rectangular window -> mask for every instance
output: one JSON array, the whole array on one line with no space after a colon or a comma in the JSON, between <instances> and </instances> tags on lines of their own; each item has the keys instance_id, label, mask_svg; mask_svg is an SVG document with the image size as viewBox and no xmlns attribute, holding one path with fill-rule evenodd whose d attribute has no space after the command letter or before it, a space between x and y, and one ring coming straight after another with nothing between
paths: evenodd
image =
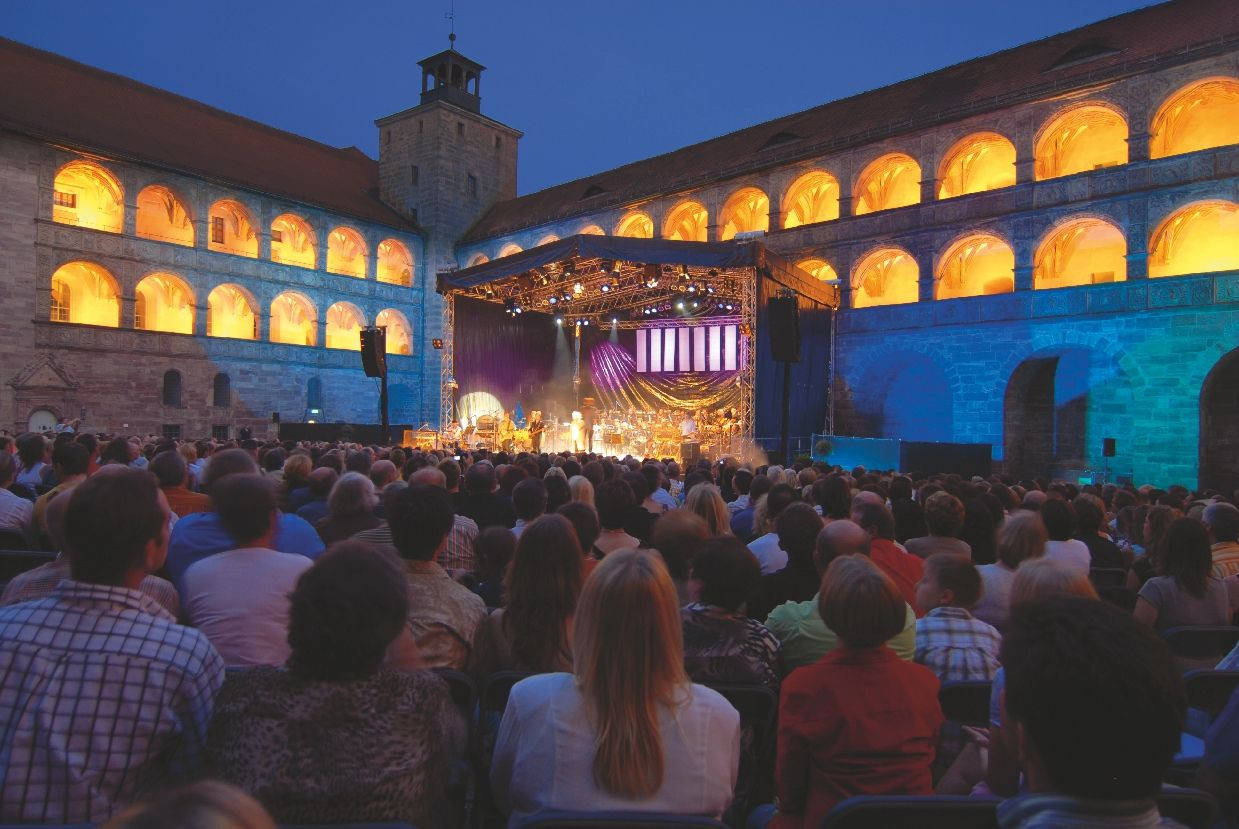
<instances>
[{"instance_id":1,"label":"rectangular window","mask_svg":"<svg viewBox=\"0 0 1239 829\"><path fill-rule=\"evenodd\" d=\"M283 243L282 231L273 229L271 231L271 241L274 243Z\"/></svg>"},{"instance_id":2,"label":"rectangular window","mask_svg":"<svg viewBox=\"0 0 1239 829\"><path fill-rule=\"evenodd\" d=\"M476 198L478 195L478 180L474 175L470 174L467 177L467 194L471 197Z\"/></svg>"},{"instance_id":3,"label":"rectangular window","mask_svg":"<svg viewBox=\"0 0 1239 829\"><path fill-rule=\"evenodd\" d=\"M424 133L424 121L419 119L418 126L418 130L419 134Z\"/></svg>"},{"instance_id":4,"label":"rectangular window","mask_svg":"<svg viewBox=\"0 0 1239 829\"><path fill-rule=\"evenodd\" d=\"M385 144L390 145L391 139L391 130L387 128L384 132L384 138Z\"/></svg>"},{"instance_id":5,"label":"rectangular window","mask_svg":"<svg viewBox=\"0 0 1239 829\"><path fill-rule=\"evenodd\" d=\"M411 165L411 184L415 186L419 184L419 167L416 165Z\"/></svg>"},{"instance_id":6,"label":"rectangular window","mask_svg":"<svg viewBox=\"0 0 1239 829\"><path fill-rule=\"evenodd\" d=\"M495 136L494 142L494 146L496 150L501 149L502 145L502 136Z\"/></svg>"},{"instance_id":7,"label":"rectangular window","mask_svg":"<svg viewBox=\"0 0 1239 829\"><path fill-rule=\"evenodd\" d=\"M418 223L418 208L410 208L410 218L413 223L416 224Z\"/></svg>"},{"instance_id":8,"label":"rectangular window","mask_svg":"<svg viewBox=\"0 0 1239 829\"><path fill-rule=\"evenodd\" d=\"M164 438L173 439L180 439L181 435L181 426L178 424L162 424L162 434Z\"/></svg>"},{"instance_id":9,"label":"rectangular window","mask_svg":"<svg viewBox=\"0 0 1239 829\"><path fill-rule=\"evenodd\" d=\"M216 424L212 426L212 438L218 440L228 440L230 436L229 433L229 426L226 424Z\"/></svg>"},{"instance_id":10,"label":"rectangular window","mask_svg":"<svg viewBox=\"0 0 1239 829\"><path fill-rule=\"evenodd\" d=\"M211 242L217 244L224 244L225 240L225 219L221 216L213 216L211 219Z\"/></svg>"},{"instance_id":11,"label":"rectangular window","mask_svg":"<svg viewBox=\"0 0 1239 829\"><path fill-rule=\"evenodd\" d=\"M69 208L76 208L76 194L59 191L54 191L54 205Z\"/></svg>"},{"instance_id":12,"label":"rectangular window","mask_svg":"<svg viewBox=\"0 0 1239 829\"><path fill-rule=\"evenodd\" d=\"M465 132L465 126L463 122L457 122L457 132L458 136L463 136Z\"/></svg>"}]
</instances>

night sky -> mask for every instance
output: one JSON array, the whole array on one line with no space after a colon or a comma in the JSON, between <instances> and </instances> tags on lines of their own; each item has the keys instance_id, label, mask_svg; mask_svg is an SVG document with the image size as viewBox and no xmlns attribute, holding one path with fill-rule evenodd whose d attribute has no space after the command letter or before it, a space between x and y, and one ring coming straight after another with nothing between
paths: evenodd
<instances>
[{"instance_id":1,"label":"night sky","mask_svg":"<svg viewBox=\"0 0 1239 829\"><path fill-rule=\"evenodd\" d=\"M526 193L1072 28L1146 5L1145 0L915 0L738 2L734 0L630 0L624 1L457 0L458 50L488 67L482 78L483 113L527 133L520 146L519 190ZM377 158L376 118L416 105L421 84L416 61L447 47L449 0L360 0L351 3L304 0L294 3L119 0L5 0L0 34L335 146L355 145Z\"/></svg>"}]
</instances>

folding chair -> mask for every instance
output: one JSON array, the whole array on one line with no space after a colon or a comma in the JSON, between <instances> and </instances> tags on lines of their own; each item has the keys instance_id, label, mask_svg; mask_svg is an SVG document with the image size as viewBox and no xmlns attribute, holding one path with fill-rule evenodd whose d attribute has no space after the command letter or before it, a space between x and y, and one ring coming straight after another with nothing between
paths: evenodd
<instances>
[{"instance_id":1,"label":"folding chair","mask_svg":"<svg viewBox=\"0 0 1239 829\"><path fill-rule=\"evenodd\" d=\"M514 824L514 829L633 829L638 826L647 829L683 829L695 827L699 829L727 829L726 824L708 817L664 813L630 812L547 811L525 817Z\"/></svg>"},{"instance_id":2,"label":"folding chair","mask_svg":"<svg viewBox=\"0 0 1239 829\"><path fill-rule=\"evenodd\" d=\"M947 721L973 727L984 728L989 725L989 711L992 688L992 682L986 680L949 681L941 686L939 694L939 701Z\"/></svg>"},{"instance_id":3,"label":"folding chair","mask_svg":"<svg viewBox=\"0 0 1239 829\"><path fill-rule=\"evenodd\" d=\"M1232 650L1239 641L1239 627L1229 626L1182 626L1165 630L1162 635L1176 658L1196 662L1210 662L1214 664Z\"/></svg>"},{"instance_id":4,"label":"folding chair","mask_svg":"<svg viewBox=\"0 0 1239 829\"><path fill-rule=\"evenodd\" d=\"M449 784L449 801L457 815L460 825L468 825L470 804L476 806L476 794L478 786L476 760L480 736L478 721L478 704L479 696L476 684L468 675L456 670L436 667L433 672L446 681L454 704L460 709L468 730L464 766L453 770Z\"/></svg>"},{"instance_id":5,"label":"folding chair","mask_svg":"<svg viewBox=\"0 0 1239 829\"><path fill-rule=\"evenodd\" d=\"M835 806L822 821L821 829L997 829L996 807L1000 800L977 798L966 796L857 796L845 800Z\"/></svg>"},{"instance_id":6,"label":"folding chair","mask_svg":"<svg viewBox=\"0 0 1239 829\"><path fill-rule=\"evenodd\" d=\"M748 812L759 803L769 801L773 796L773 775L776 731L775 726L778 711L779 695L763 684L707 684L710 688L725 697L739 713L742 737L740 765L734 799L727 816L732 825L743 826Z\"/></svg>"},{"instance_id":7,"label":"folding chair","mask_svg":"<svg viewBox=\"0 0 1239 829\"><path fill-rule=\"evenodd\" d=\"M1205 711L1212 717L1216 717L1228 703L1239 684L1239 671L1223 671L1202 669L1189 671L1182 677L1189 707Z\"/></svg>"}]
</instances>

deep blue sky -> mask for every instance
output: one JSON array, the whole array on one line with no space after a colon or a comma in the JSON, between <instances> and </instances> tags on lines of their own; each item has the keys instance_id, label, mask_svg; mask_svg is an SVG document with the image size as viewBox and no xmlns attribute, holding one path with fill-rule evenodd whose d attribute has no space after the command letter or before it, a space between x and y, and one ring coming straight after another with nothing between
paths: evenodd
<instances>
[{"instance_id":1,"label":"deep blue sky","mask_svg":"<svg viewBox=\"0 0 1239 829\"><path fill-rule=\"evenodd\" d=\"M872 88L1148 5L1148 0L873 0L769 0L760 3L731 0L457 0L458 50L488 67L482 81L483 113L526 132L520 148L519 190L527 193ZM447 46L449 0L403 0L205 2L201 0L4 0L0 34L334 145L354 145L377 157L377 133L372 120L416 104L420 87L416 61Z\"/></svg>"}]
</instances>

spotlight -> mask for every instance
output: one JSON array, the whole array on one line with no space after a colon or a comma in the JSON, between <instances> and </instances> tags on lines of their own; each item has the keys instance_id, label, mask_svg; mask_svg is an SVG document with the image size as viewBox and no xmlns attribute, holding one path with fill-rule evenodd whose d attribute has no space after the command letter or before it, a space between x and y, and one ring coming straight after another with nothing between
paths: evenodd
<instances>
[{"instance_id":1,"label":"spotlight","mask_svg":"<svg viewBox=\"0 0 1239 829\"><path fill-rule=\"evenodd\" d=\"M612 316L611 321L612 325L614 325L618 324L619 320L618 316Z\"/></svg>"},{"instance_id":2,"label":"spotlight","mask_svg":"<svg viewBox=\"0 0 1239 829\"><path fill-rule=\"evenodd\" d=\"M712 295L715 293L715 289L713 285L707 285L705 288L706 293Z\"/></svg>"},{"instance_id":3,"label":"spotlight","mask_svg":"<svg viewBox=\"0 0 1239 829\"><path fill-rule=\"evenodd\" d=\"M495 293L492 287L488 285L485 289L485 295L487 299L492 299L495 297Z\"/></svg>"},{"instance_id":4,"label":"spotlight","mask_svg":"<svg viewBox=\"0 0 1239 829\"><path fill-rule=\"evenodd\" d=\"M690 283L687 288L688 291L694 293L698 290L698 286L694 283Z\"/></svg>"},{"instance_id":5,"label":"spotlight","mask_svg":"<svg viewBox=\"0 0 1239 829\"><path fill-rule=\"evenodd\" d=\"M557 326L562 326L564 322L564 318L557 315L554 320Z\"/></svg>"},{"instance_id":6,"label":"spotlight","mask_svg":"<svg viewBox=\"0 0 1239 829\"><path fill-rule=\"evenodd\" d=\"M605 294L611 292L611 284L608 282L604 282L600 287L600 291Z\"/></svg>"},{"instance_id":7,"label":"spotlight","mask_svg":"<svg viewBox=\"0 0 1239 829\"><path fill-rule=\"evenodd\" d=\"M657 288L659 284L659 280L655 276L647 279L645 283L647 288Z\"/></svg>"},{"instance_id":8,"label":"spotlight","mask_svg":"<svg viewBox=\"0 0 1239 829\"><path fill-rule=\"evenodd\" d=\"M567 302L571 301L572 297L572 292L565 291L562 295L562 301Z\"/></svg>"},{"instance_id":9,"label":"spotlight","mask_svg":"<svg viewBox=\"0 0 1239 829\"><path fill-rule=\"evenodd\" d=\"M514 300L510 299L505 301L505 311L508 315L513 316L517 313L516 308L516 304Z\"/></svg>"},{"instance_id":10,"label":"spotlight","mask_svg":"<svg viewBox=\"0 0 1239 829\"><path fill-rule=\"evenodd\" d=\"M558 301L558 297L551 295L553 296L550 296L548 301L550 305L555 305Z\"/></svg>"},{"instance_id":11,"label":"spotlight","mask_svg":"<svg viewBox=\"0 0 1239 829\"><path fill-rule=\"evenodd\" d=\"M695 309L699 307L699 302L695 300L691 302L691 306L694 310Z\"/></svg>"},{"instance_id":12,"label":"spotlight","mask_svg":"<svg viewBox=\"0 0 1239 829\"><path fill-rule=\"evenodd\" d=\"M675 304L676 310L683 310L685 306L683 301L680 301Z\"/></svg>"}]
</instances>

